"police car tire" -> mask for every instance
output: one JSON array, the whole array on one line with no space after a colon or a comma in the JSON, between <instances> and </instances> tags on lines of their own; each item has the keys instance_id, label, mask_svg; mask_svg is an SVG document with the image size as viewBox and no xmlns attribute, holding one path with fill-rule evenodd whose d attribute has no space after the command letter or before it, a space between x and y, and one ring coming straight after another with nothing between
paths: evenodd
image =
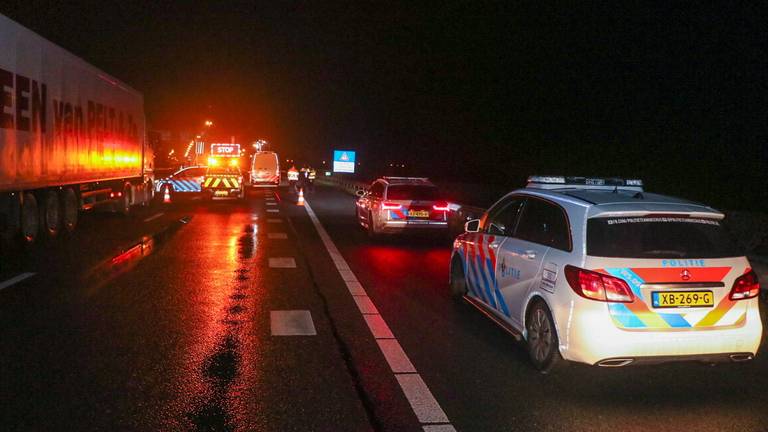
<instances>
[{"instance_id":1,"label":"police car tire","mask_svg":"<svg viewBox=\"0 0 768 432\"><path fill-rule=\"evenodd\" d=\"M527 348L531 362L541 373L545 374L553 371L564 363L559 351L559 341L553 319L551 313L546 305L543 301L538 300L530 307L526 321L527 343Z\"/></svg>"},{"instance_id":2,"label":"police car tire","mask_svg":"<svg viewBox=\"0 0 768 432\"><path fill-rule=\"evenodd\" d=\"M369 211L368 216L368 225L367 229L368 237L372 239L376 239L379 235L375 228L375 225L372 216L372 215Z\"/></svg>"},{"instance_id":3,"label":"police car tire","mask_svg":"<svg viewBox=\"0 0 768 432\"><path fill-rule=\"evenodd\" d=\"M467 292L466 278L461 260L457 258L454 258L451 263L450 274L450 287L452 296L457 299L461 299Z\"/></svg>"}]
</instances>

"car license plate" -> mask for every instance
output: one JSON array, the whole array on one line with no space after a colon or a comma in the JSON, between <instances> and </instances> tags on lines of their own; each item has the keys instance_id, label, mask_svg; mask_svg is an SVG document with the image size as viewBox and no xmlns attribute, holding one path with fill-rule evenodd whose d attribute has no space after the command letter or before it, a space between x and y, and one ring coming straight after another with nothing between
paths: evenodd
<instances>
[{"instance_id":1,"label":"car license plate","mask_svg":"<svg viewBox=\"0 0 768 432\"><path fill-rule=\"evenodd\" d=\"M670 292L660 291L658 292L652 292L652 302L654 308L677 308L700 307L710 307L714 306L713 291L682 291Z\"/></svg>"},{"instance_id":2,"label":"car license plate","mask_svg":"<svg viewBox=\"0 0 768 432\"><path fill-rule=\"evenodd\" d=\"M410 210L408 211L408 215L409 217L418 218L428 218L429 216L429 211L425 210Z\"/></svg>"},{"instance_id":3,"label":"car license plate","mask_svg":"<svg viewBox=\"0 0 768 432\"><path fill-rule=\"evenodd\" d=\"M219 190L214 192L214 196L221 196L225 197L229 196L229 192L224 190Z\"/></svg>"}]
</instances>

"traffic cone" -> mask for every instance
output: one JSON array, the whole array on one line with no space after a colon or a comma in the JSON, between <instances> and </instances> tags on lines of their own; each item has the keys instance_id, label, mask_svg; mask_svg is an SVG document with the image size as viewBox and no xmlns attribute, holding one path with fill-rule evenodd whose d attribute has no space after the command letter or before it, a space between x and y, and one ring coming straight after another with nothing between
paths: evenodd
<instances>
[{"instance_id":1,"label":"traffic cone","mask_svg":"<svg viewBox=\"0 0 768 432\"><path fill-rule=\"evenodd\" d=\"M169 186L166 186L164 189L163 203L166 204L167 204L171 203L170 188Z\"/></svg>"},{"instance_id":2,"label":"traffic cone","mask_svg":"<svg viewBox=\"0 0 768 432\"><path fill-rule=\"evenodd\" d=\"M299 189L299 194L298 198L297 205L302 206L304 205L304 197L303 188L301 189Z\"/></svg>"}]
</instances>

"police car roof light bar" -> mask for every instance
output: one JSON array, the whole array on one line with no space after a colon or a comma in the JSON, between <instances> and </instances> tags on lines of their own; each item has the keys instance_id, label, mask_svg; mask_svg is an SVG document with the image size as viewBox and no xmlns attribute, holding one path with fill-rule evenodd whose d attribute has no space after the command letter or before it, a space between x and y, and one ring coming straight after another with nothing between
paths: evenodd
<instances>
[{"instance_id":1,"label":"police car roof light bar","mask_svg":"<svg viewBox=\"0 0 768 432\"><path fill-rule=\"evenodd\" d=\"M549 189L572 189L572 188L585 189L629 190L639 192L643 192L643 181L639 179L606 178L600 177L553 176L541 176L535 175L528 178L527 188Z\"/></svg>"}]
</instances>

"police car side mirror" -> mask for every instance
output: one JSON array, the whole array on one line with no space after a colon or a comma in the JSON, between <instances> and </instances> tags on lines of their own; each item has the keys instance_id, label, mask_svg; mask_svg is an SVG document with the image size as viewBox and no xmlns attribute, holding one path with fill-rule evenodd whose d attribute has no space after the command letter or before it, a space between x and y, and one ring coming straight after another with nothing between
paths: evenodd
<instances>
[{"instance_id":1,"label":"police car side mirror","mask_svg":"<svg viewBox=\"0 0 768 432\"><path fill-rule=\"evenodd\" d=\"M464 226L465 232L471 233L478 232L479 230L479 226L480 220L478 219L472 219L474 220L467 221Z\"/></svg>"},{"instance_id":2,"label":"police car side mirror","mask_svg":"<svg viewBox=\"0 0 768 432\"><path fill-rule=\"evenodd\" d=\"M356 191L356 195L360 197L363 197L367 192L363 189L359 189L357 190Z\"/></svg>"}]
</instances>

